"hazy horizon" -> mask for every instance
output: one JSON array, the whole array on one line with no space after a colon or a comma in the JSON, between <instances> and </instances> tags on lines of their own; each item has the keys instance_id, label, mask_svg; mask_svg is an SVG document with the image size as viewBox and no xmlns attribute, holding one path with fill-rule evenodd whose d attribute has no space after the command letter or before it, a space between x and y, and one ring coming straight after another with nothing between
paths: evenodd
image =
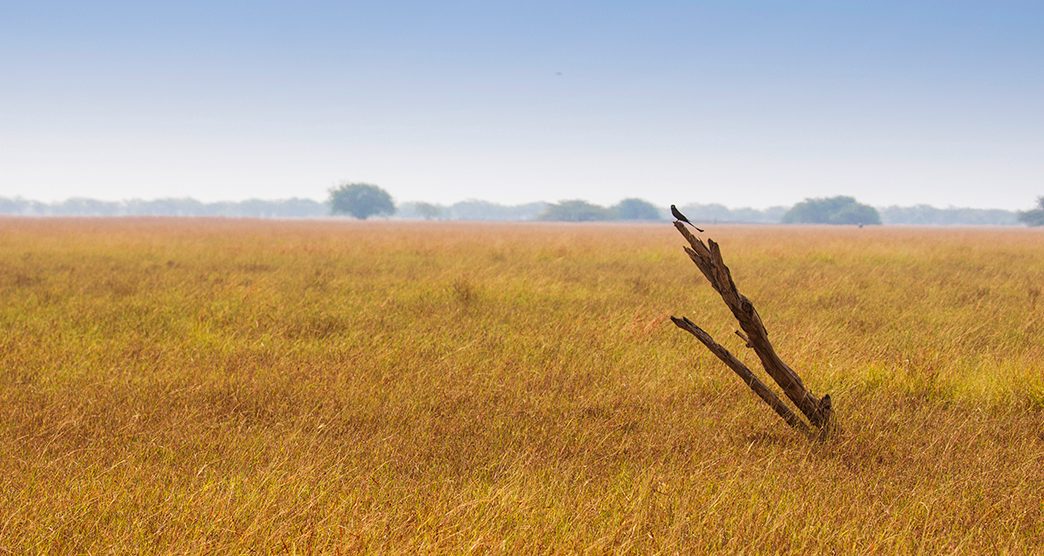
<instances>
[{"instance_id":1,"label":"hazy horizon","mask_svg":"<svg viewBox=\"0 0 1044 556\"><path fill-rule=\"evenodd\" d=\"M300 197L320 200L340 181L366 181L385 187L399 202L422 201L446 204L474 198L504 204L581 199L604 205L632 196L663 204L709 203L756 208L793 204L806 198L848 194L870 205L1028 209L1044 191L1044 34L1044 6L1029 2L829 3L622 2L516 3L342 2L218 4L193 1L167 5L125 2L61 2L15 3L0 7L0 64L7 81L0 91L0 195L51 202L77 197L111 200L190 197L206 202Z\"/></svg>"},{"instance_id":2,"label":"hazy horizon","mask_svg":"<svg viewBox=\"0 0 1044 556\"><path fill-rule=\"evenodd\" d=\"M551 204L575 200L586 201L603 206L611 206L622 200L635 198L648 201L666 212L671 203L680 206L701 206L720 205L733 210L752 209L760 211L777 208L788 208L808 198L798 199L791 203L762 206L743 205L712 202L677 200L661 204L644 198L638 195L633 195L602 203L595 202L580 198L566 197L559 199L536 199L510 203L481 198L469 198L444 201L433 201L426 199L401 199L393 196L393 200L397 206L407 204L430 203L442 206L451 206L457 204L475 202L486 202L498 205L517 206L542 203ZM270 202L281 202L297 199L321 203L325 203L329 200L326 196L320 197L291 196L273 197L218 198L211 200L200 199L192 196L170 196L148 197L106 198L80 195L50 200L17 195L11 196L0 195L0 199L22 200L30 202L40 202L51 205L79 199L110 203L151 202L166 200L192 200L207 204L240 203L251 201ZM923 203L907 205L890 204L886 205L871 205L877 208L914 208L920 206L926 206L942 210L956 209L1020 211L1024 209L1011 209L1000 207L977 207ZM844 194L826 196L831 197Z\"/></svg>"}]
</instances>

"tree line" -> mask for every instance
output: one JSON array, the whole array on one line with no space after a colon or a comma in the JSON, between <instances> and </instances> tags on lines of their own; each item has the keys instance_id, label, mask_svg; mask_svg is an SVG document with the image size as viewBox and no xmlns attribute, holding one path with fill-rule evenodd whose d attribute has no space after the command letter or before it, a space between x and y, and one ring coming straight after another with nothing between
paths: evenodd
<instances>
[{"instance_id":1,"label":"tree line","mask_svg":"<svg viewBox=\"0 0 1044 556\"><path fill-rule=\"evenodd\" d=\"M535 220L577 222L608 221L657 221L671 218L666 210L640 198L628 198L607 207L580 200L567 200L556 203L536 203L511 207L476 201L449 206L423 202L407 203L397 209L390 195L375 185L362 183L346 183L330 191L331 206L334 213L344 213L363 219L373 216L398 214L402 217L428 219L503 220ZM995 209L937 208L926 205L907 207L892 206L880 209L861 203L849 196L805 199L791 207L771 207L767 209L730 209L718 204L682 206L683 212L703 222L734 222L757 223L863 225L898 224L923 225L1013 225L1020 221L1034 226L1032 212L1020 213Z\"/></svg>"},{"instance_id":2,"label":"tree line","mask_svg":"<svg viewBox=\"0 0 1044 556\"><path fill-rule=\"evenodd\" d=\"M555 221L578 222L603 221L661 221L671 219L667 209L638 198L628 198L607 207L581 200L568 200L555 203L541 202L507 205L478 200L471 200L448 204L409 202L396 204L388 192L375 185L363 183L345 183L332 190L326 201L301 198L274 200L251 199L242 201L205 203L191 198L171 198L150 200L104 201L85 198L74 198L52 204L18 198L0 198L0 214L28 216L146 216L262 218L320 218L342 215L358 218L391 217L406 219L500 221ZM776 206L763 209L726 207L720 204L687 204L679 207L692 220L708 223L805 223L861 225L1017 225L1021 223L1033 226L1044 226L1044 197L1038 200L1038 206L1023 212L996 209L938 208L926 205L873 207L846 196L804 200L790 207Z\"/></svg>"},{"instance_id":3,"label":"tree line","mask_svg":"<svg viewBox=\"0 0 1044 556\"><path fill-rule=\"evenodd\" d=\"M15 198L0 198L0 214L27 216L77 216L100 217L146 216L200 217L283 218L314 218L328 216L331 210L327 203L303 198L294 198L279 200L269 200L251 199L240 201L206 203L190 198L165 198L149 200L134 199L122 201L107 201L84 198L72 198L62 201L51 203Z\"/></svg>"}]
</instances>

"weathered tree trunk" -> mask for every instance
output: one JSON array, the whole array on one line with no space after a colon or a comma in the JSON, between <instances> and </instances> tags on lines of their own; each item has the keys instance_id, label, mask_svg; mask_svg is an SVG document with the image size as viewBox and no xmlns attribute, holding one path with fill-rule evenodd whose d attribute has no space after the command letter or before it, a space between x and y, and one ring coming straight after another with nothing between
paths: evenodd
<instances>
[{"instance_id":1,"label":"weathered tree trunk","mask_svg":"<svg viewBox=\"0 0 1044 556\"><path fill-rule=\"evenodd\" d=\"M776 353L768 337L767 330L751 301L739 292L732 278L730 271L723 261L718 244L711 239L706 243L693 235L683 222L675 221L674 225L689 244L685 251L718 293L738 322L742 331L736 332L756 354L765 370L780 387L786 396L800 411L822 437L829 431L832 408L829 394L819 399L804 384L800 378ZM790 425L803 432L810 433L811 429L778 398L765 384L755 377L751 371L723 347L718 344L705 332L685 317L679 318L671 316L672 321L679 327L691 333L728 366Z\"/></svg>"}]
</instances>

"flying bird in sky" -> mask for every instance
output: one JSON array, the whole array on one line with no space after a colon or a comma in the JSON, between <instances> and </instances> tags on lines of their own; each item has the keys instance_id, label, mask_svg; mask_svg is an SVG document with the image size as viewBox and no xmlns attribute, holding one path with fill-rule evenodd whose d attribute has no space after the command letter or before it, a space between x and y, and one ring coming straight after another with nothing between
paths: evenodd
<instances>
[{"instance_id":1,"label":"flying bird in sky","mask_svg":"<svg viewBox=\"0 0 1044 556\"><path fill-rule=\"evenodd\" d=\"M704 230L694 225L685 215L680 212L673 203L670 207L672 214L676 220L689 224L691 226L701 233L705 231Z\"/></svg>"}]
</instances>

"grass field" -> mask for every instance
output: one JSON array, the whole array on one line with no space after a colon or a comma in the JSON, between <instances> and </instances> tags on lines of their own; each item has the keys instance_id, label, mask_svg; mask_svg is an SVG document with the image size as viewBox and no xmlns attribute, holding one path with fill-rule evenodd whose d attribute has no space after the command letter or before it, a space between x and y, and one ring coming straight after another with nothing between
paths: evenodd
<instances>
[{"instance_id":1,"label":"grass field","mask_svg":"<svg viewBox=\"0 0 1044 556\"><path fill-rule=\"evenodd\" d=\"M682 240L671 226L514 225L154 220L4 220L0 228L0 551L11 552L488 552L684 552L703 551L1043 553L1044 541L1044 232L1028 230L953 230L712 227L741 290L754 300L780 353L818 394L830 392L842 431L833 441L813 445L792 432L725 367L666 317L685 314L750 363L757 363L734 335L731 315L681 250Z\"/></svg>"}]
</instances>

